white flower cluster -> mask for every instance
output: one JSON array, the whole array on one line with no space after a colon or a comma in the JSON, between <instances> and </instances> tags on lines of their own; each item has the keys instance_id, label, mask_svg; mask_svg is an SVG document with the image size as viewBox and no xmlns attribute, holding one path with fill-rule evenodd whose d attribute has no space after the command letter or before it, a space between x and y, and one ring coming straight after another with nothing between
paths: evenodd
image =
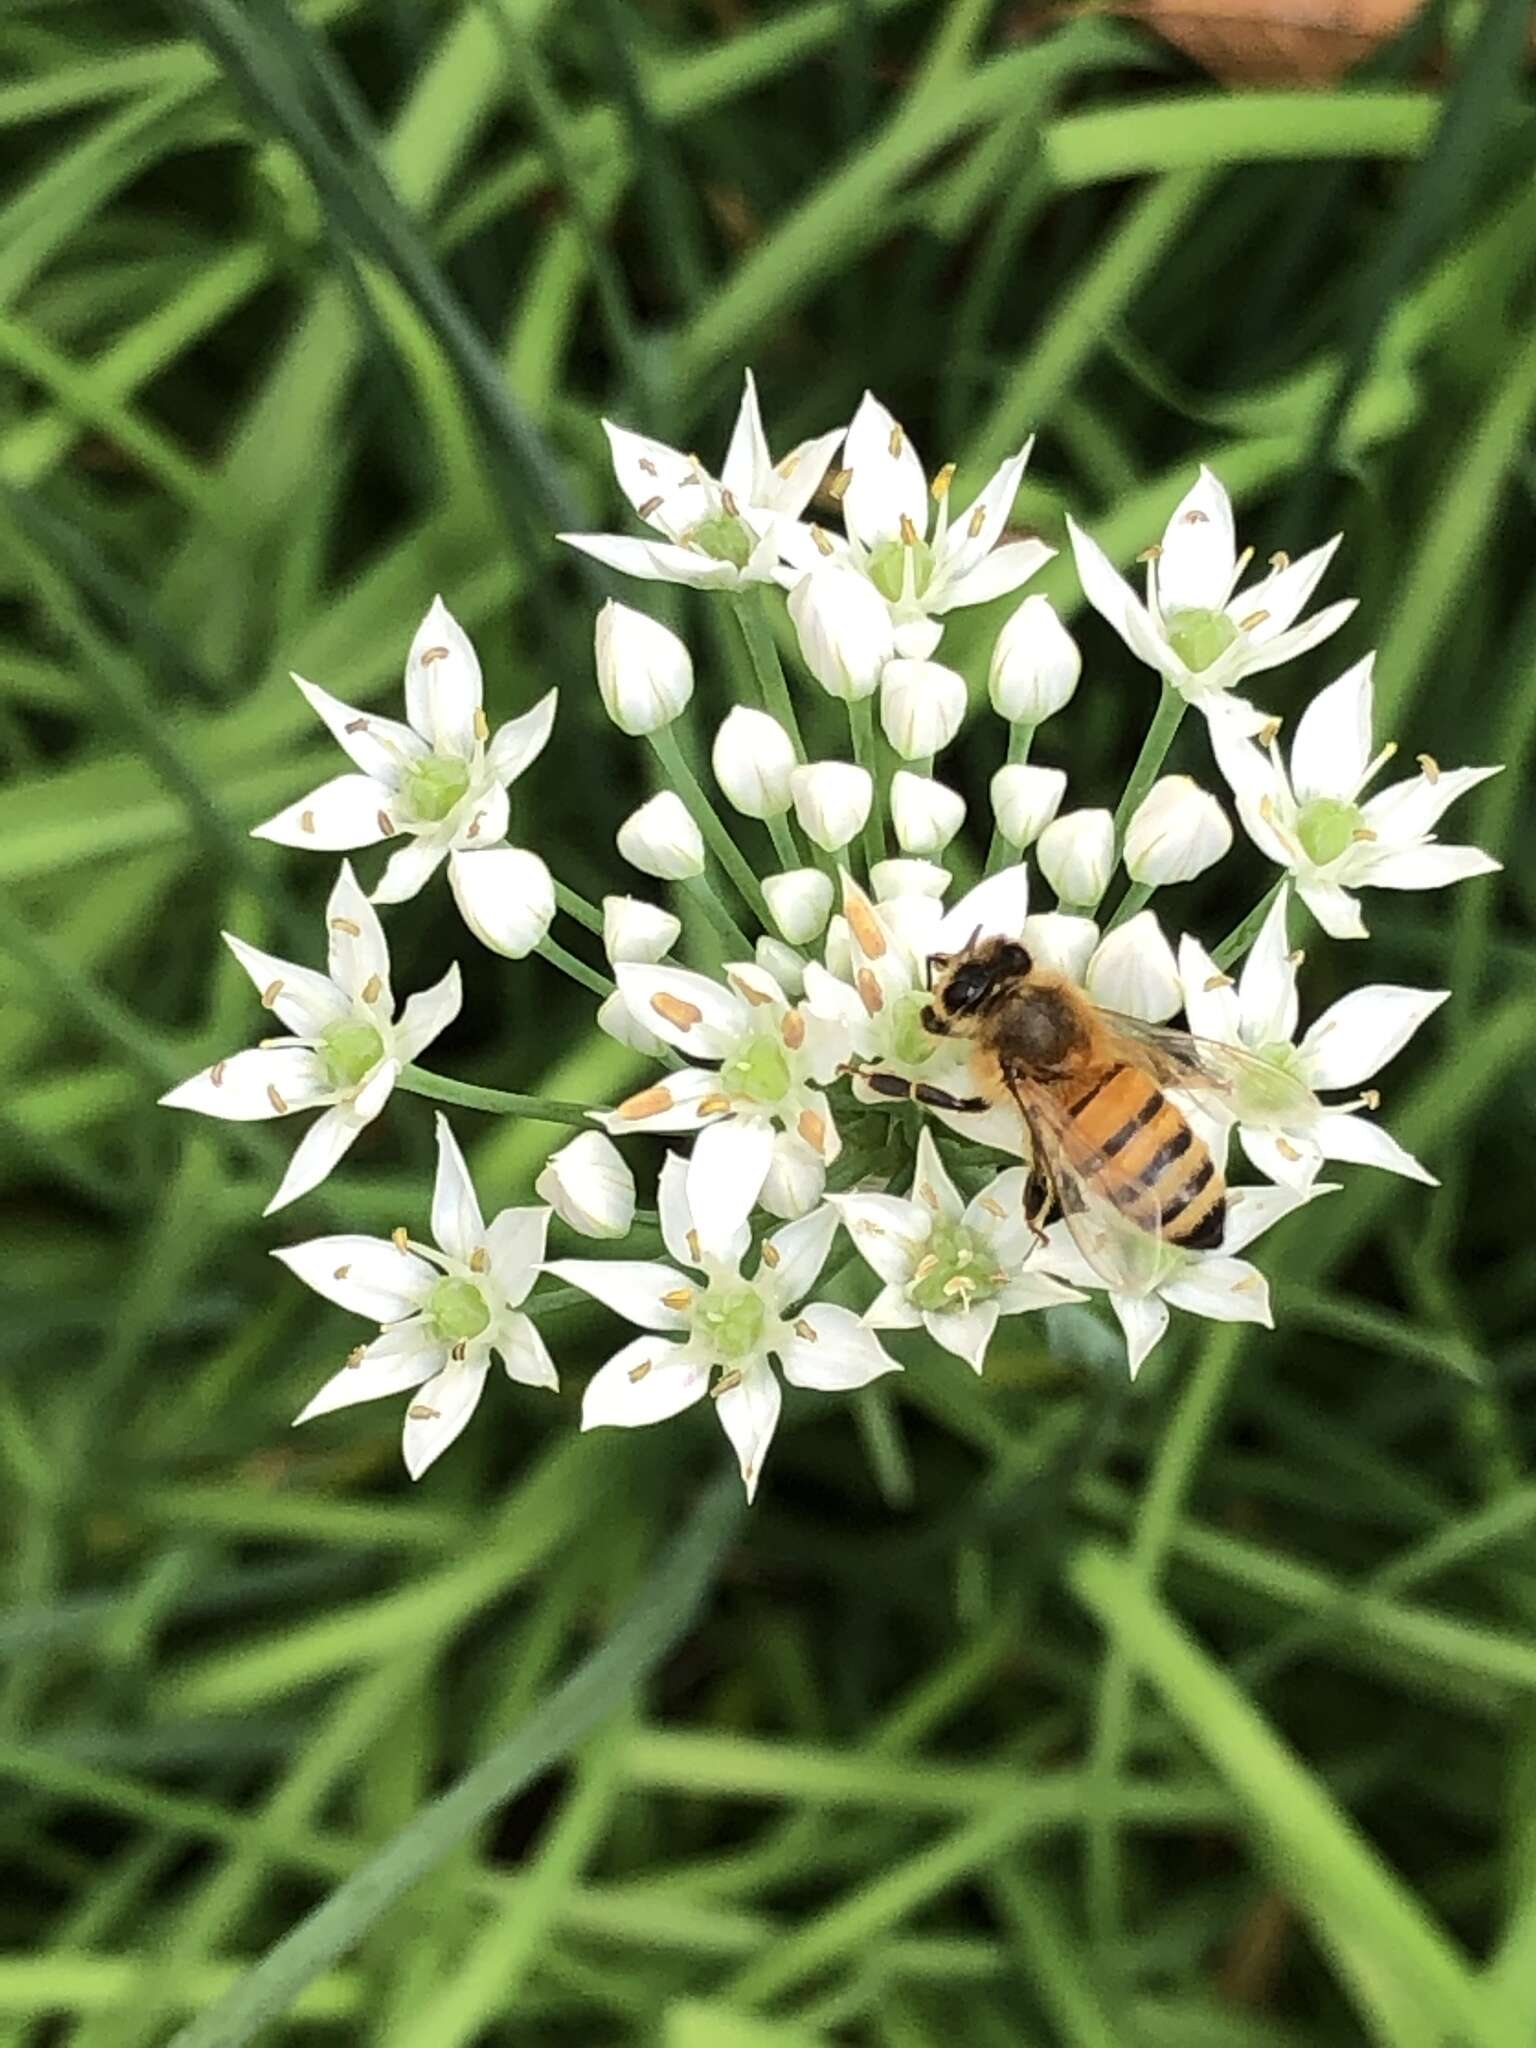
<instances>
[{"instance_id":1,"label":"white flower cluster","mask_svg":"<svg viewBox=\"0 0 1536 2048\"><path fill-rule=\"evenodd\" d=\"M952 468L929 477L902 425L869 393L850 423L772 460L751 376L720 476L669 446L609 425L615 477L649 535L563 535L612 569L710 592L736 616L759 693L681 749L695 690L689 649L664 623L611 601L595 621L596 686L615 726L650 743L661 785L620 827L617 853L677 901L616 893L590 906L510 839L510 788L551 737L555 692L492 733L474 647L437 599L406 660L404 723L355 709L294 678L353 764L255 830L284 846L346 852L403 837L368 899L344 860L327 906L326 973L228 941L287 1034L217 1061L164 1100L235 1121L317 1110L269 1209L314 1190L460 1009L458 970L396 1011L377 904L410 899L446 861L452 895L476 939L514 960L536 951L603 993L595 1021L655 1073L547 1159L528 1205L484 1219L456 1140L440 1115L432 1239L327 1235L276 1253L308 1286L378 1326L298 1418L405 1391L404 1460L416 1476L461 1432L497 1354L512 1379L552 1389L556 1372L538 1329L541 1277L581 1290L635 1328L586 1387L583 1426L648 1424L709 1396L752 1495L781 1412L781 1385L846 1392L899 1368L881 1338L918 1328L980 1373L999 1320L1106 1295L1135 1373L1177 1310L1268 1326L1268 1284L1241 1254L1271 1224L1329 1189L1324 1163L1367 1164L1428 1183L1433 1177L1375 1121L1372 1079L1444 999L1444 992L1370 984L1336 1002L1301 1033L1293 896L1330 938L1364 937L1358 890L1432 888L1497 868L1485 853L1434 838L1441 812L1494 768L1445 770L1421 754L1417 776L1364 796L1393 747L1374 747L1369 657L1311 700L1283 757L1277 719L1236 694L1243 682L1321 644L1354 610L1347 600L1302 617L1339 538L1246 585L1227 492L1203 468L1147 559L1144 602L1087 534L1068 522L1083 593L1161 684L1144 746L1117 807L1070 803L1065 771L1029 760L1035 732L1071 704L1083 670L1076 643L1045 596L1025 595L997 633L983 688L1007 740L990 786L990 854L966 845L964 796L933 773L983 692L937 656L950 613L1017 593L1054 551L1009 529L1030 447L1019 449L963 510L951 510ZM1220 1244L1195 1250L1153 1227L1134 1266L1099 1259L1019 1103L985 1081L933 1012L933 963L990 939L1010 940L1026 974L1058 976L1150 1045L1182 1013L1190 1047L1230 1076L1213 1094L1157 1069L1180 1116L1225 1173L1234 1136L1259 1181L1229 1188ZM1281 873L1214 951L1187 930L1172 944L1149 899L1221 863L1234 833L1219 796L1164 763L1187 705L1206 714L1212 755L1249 840ZM612 982L549 939L558 899L602 943ZM817 733L846 723L847 745L808 759L782 654L795 650L811 682L798 701ZM653 1218L638 1211L628 1141L666 1139ZM545 1257L551 1216L580 1237L630 1243L633 1257ZM537 1102L479 1091L486 1106L539 1114ZM710 761L722 811L686 762ZM1036 907L1025 851L1055 900Z\"/></svg>"}]
</instances>

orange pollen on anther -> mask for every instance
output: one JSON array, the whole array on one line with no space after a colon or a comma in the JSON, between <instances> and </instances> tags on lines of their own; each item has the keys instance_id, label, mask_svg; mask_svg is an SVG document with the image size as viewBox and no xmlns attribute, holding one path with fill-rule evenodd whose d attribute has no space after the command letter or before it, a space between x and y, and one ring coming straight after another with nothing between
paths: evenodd
<instances>
[{"instance_id":1,"label":"orange pollen on anther","mask_svg":"<svg viewBox=\"0 0 1536 2048\"><path fill-rule=\"evenodd\" d=\"M627 1120L635 1120L672 1109L675 1100L668 1088L658 1085L632 1095L619 1105L616 1113Z\"/></svg>"},{"instance_id":2,"label":"orange pollen on anther","mask_svg":"<svg viewBox=\"0 0 1536 2048\"><path fill-rule=\"evenodd\" d=\"M440 660L448 657L450 650L445 646L435 646L423 652L420 659L423 667L429 666Z\"/></svg>"},{"instance_id":3,"label":"orange pollen on anther","mask_svg":"<svg viewBox=\"0 0 1536 2048\"><path fill-rule=\"evenodd\" d=\"M209 1072L210 1083L215 1087L222 1086L228 1061L221 1059L213 1065Z\"/></svg>"},{"instance_id":4,"label":"orange pollen on anther","mask_svg":"<svg viewBox=\"0 0 1536 2048\"><path fill-rule=\"evenodd\" d=\"M345 1360L345 1365L349 1368L356 1368L361 1365L366 1354L366 1346L358 1345L349 1352Z\"/></svg>"},{"instance_id":5,"label":"orange pollen on anther","mask_svg":"<svg viewBox=\"0 0 1536 2048\"><path fill-rule=\"evenodd\" d=\"M1421 753L1415 758L1426 780L1432 785L1438 782L1441 771L1437 760L1428 753Z\"/></svg>"},{"instance_id":6,"label":"orange pollen on anther","mask_svg":"<svg viewBox=\"0 0 1536 2048\"><path fill-rule=\"evenodd\" d=\"M723 1375L710 1390L712 1398L718 1399L722 1395L742 1385L743 1375L740 1370L733 1370Z\"/></svg>"},{"instance_id":7,"label":"orange pollen on anther","mask_svg":"<svg viewBox=\"0 0 1536 2048\"><path fill-rule=\"evenodd\" d=\"M393 836L396 830L394 822L387 811L380 809L376 815L376 821L381 832L386 836Z\"/></svg>"},{"instance_id":8,"label":"orange pollen on anther","mask_svg":"<svg viewBox=\"0 0 1536 2048\"><path fill-rule=\"evenodd\" d=\"M826 533L819 526L812 524L809 530L812 539L819 552L825 557L830 557L835 551L832 542Z\"/></svg>"},{"instance_id":9,"label":"orange pollen on anther","mask_svg":"<svg viewBox=\"0 0 1536 2048\"><path fill-rule=\"evenodd\" d=\"M273 980L262 992L260 999L263 1006L270 1009L274 1007L284 985L282 979L278 978Z\"/></svg>"},{"instance_id":10,"label":"orange pollen on anther","mask_svg":"<svg viewBox=\"0 0 1536 2048\"><path fill-rule=\"evenodd\" d=\"M892 457L900 457L904 444L904 434L900 423L893 422L888 444L889 452Z\"/></svg>"},{"instance_id":11,"label":"orange pollen on anther","mask_svg":"<svg viewBox=\"0 0 1536 2048\"><path fill-rule=\"evenodd\" d=\"M413 1403L408 1410L409 1419L419 1421L439 1419L441 1412L428 1405L420 1403Z\"/></svg>"},{"instance_id":12,"label":"orange pollen on anther","mask_svg":"<svg viewBox=\"0 0 1536 2048\"><path fill-rule=\"evenodd\" d=\"M785 1012L780 1025L780 1034L785 1045L791 1051L799 1050L805 1041L807 1029L804 1017L797 1008L790 1008Z\"/></svg>"},{"instance_id":13,"label":"orange pollen on anther","mask_svg":"<svg viewBox=\"0 0 1536 2048\"><path fill-rule=\"evenodd\" d=\"M841 468L832 475L826 486L827 494L835 503L841 501L853 479L853 472L851 468Z\"/></svg>"},{"instance_id":14,"label":"orange pollen on anther","mask_svg":"<svg viewBox=\"0 0 1536 2048\"><path fill-rule=\"evenodd\" d=\"M663 494L656 494L646 500L637 507L638 516L644 519L648 519L654 514L664 501Z\"/></svg>"},{"instance_id":15,"label":"orange pollen on anther","mask_svg":"<svg viewBox=\"0 0 1536 2048\"><path fill-rule=\"evenodd\" d=\"M1282 571L1290 566L1290 556L1284 550L1276 550L1269 558L1269 566L1277 572Z\"/></svg>"},{"instance_id":16,"label":"orange pollen on anther","mask_svg":"<svg viewBox=\"0 0 1536 2048\"><path fill-rule=\"evenodd\" d=\"M274 1085L269 1083L266 1091L269 1102L276 1113L280 1115L287 1113L289 1106Z\"/></svg>"},{"instance_id":17,"label":"orange pollen on anther","mask_svg":"<svg viewBox=\"0 0 1536 2048\"><path fill-rule=\"evenodd\" d=\"M813 1343L819 1341L818 1334L812 1325L806 1320L802 1318L793 1325L795 1335L807 1342Z\"/></svg>"},{"instance_id":18,"label":"orange pollen on anther","mask_svg":"<svg viewBox=\"0 0 1536 2048\"><path fill-rule=\"evenodd\" d=\"M845 892L843 904L844 914L860 949L868 959L879 959L890 949L881 925L864 895L851 888Z\"/></svg>"},{"instance_id":19,"label":"orange pollen on anther","mask_svg":"<svg viewBox=\"0 0 1536 2048\"><path fill-rule=\"evenodd\" d=\"M651 1007L659 1015L680 1029L690 1029L702 1021L703 1013L698 1006L666 991L659 991L651 997Z\"/></svg>"},{"instance_id":20,"label":"orange pollen on anther","mask_svg":"<svg viewBox=\"0 0 1536 2048\"><path fill-rule=\"evenodd\" d=\"M307 809L301 813L300 821L301 829L308 834L314 834L316 826L313 810Z\"/></svg>"},{"instance_id":21,"label":"orange pollen on anther","mask_svg":"<svg viewBox=\"0 0 1536 2048\"><path fill-rule=\"evenodd\" d=\"M391 1240L398 1252L404 1255L408 1248L408 1230L404 1225L395 1227L391 1234Z\"/></svg>"},{"instance_id":22,"label":"orange pollen on anther","mask_svg":"<svg viewBox=\"0 0 1536 2048\"><path fill-rule=\"evenodd\" d=\"M761 1254L762 1264L771 1270L777 1268L781 1263L781 1255L777 1248L770 1241L763 1244Z\"/></svg>"},{"instance_id":23,"label":"orange pollen on anther","mask_svg":"<svg viewBox=\"0 0 1536 2048\"><path fill-rule=\"evenodd\" d=\"M697 1113L701 1118L720 1114L730 1109L730 1098L726 1094L715 1092L706 1095L700 1099L697 1105Z\"/></svg>"},{"instance_id":24,"label":"orange pollen on anther","mask_svg":"<svg viewBox=\"0 0 1536 2048\"><path fill-rule=\"evenodd\" d=\"M368 730L369 721L366 717L360 716L346 723L344 730L349 735Z\"/></svg>"},{"instance_id":25,"label":"orange pollen on anther","mask_svg":"<svg viewBox=\"0 0 1536 2048\"><path fill-rule=\"evenodd\" d=\"M1184 523L1191 524L1208 523L1208 515L1203 511L1197 508L1192 508L1184 514Z\"/></svg>"},{"instance_id":26,"label":"orange pollen on anther","mask_svg":"<svg viewBox=\"0 0 1536 2048\"><path fill-rule=\"evenodd\" d=\"M478 1273L488 1272L490 1268L490 1260L488 1249L484 1246L477 1246L472 1253L468 1263L471 1271Z\"/></svg>"},{"instance_id":27,"label":"orange pollen on anther","mask_svg":"<svg viewBox=\"0 0 1536 2048\"><path fill-rule=\"evenodd\" d=\"M483 743L489 736L489 724L483 708L476 706L473 722L475 737Z\"/></svg>"},{"instance_id":28,"label":"orange pollen on anther","mask_svg":"<svg viewBox=\"0 0 1536 2048\"><path fill-rule=\"evenodd\" d=\"M1252 631L1269 620L1270 614L1267 610L1261 608L1250 614L1239 622L1239 630L1246 632Z\"/></svg>"},{"instance_id":29,"label":"orange pollen on anther","mask_svg":"<svg viewBox=\"0 0 1536 2048\"><path fill-rule=\"evenodd\" d=\"M639 1383L652 1369L653 1360L644 1359L628 1369L627 1377L631 1383Z\"/></svg>"},{"instance_id":30,"label":"orange pollen on anther","mask_svg":"<svg viewBox=\"0 0 1536 2048\"><path fill-rule=\"evenodd\" d=\"M1233 977L1224 973L1217 973L1208 978L1203 985L1204 992L1213 992L1221 988L1233 986Z\"/></svg>"},{"instance_id":31,"label":"orange pollen on anther","mask_svg":"<svg viewBox=\"0 0 1536 2048\"><path fill-rule=\"evenodd\" d=\"M856 974L855 983L861 1002L869 1015L874 1016L884 1009L884 999L878 980L868 967L861 967Z\"/></svg>"},{"instance_id":32,"label":"orange pollen on anther","mask_svg":"<svg viewBox=\"0 0 1536 2048\"><path fill-rule=\"evenodd\" d=\"M909 547L919 544L921 538L913 520L904 512L900 517L899 528L902 544Z\"/></svg>"},{"instance_id":33,"label":"orange pollen on anther","mask_svg":"<svg viewBox=\"0 0 1536 2048\"><path fill-rule=\"evenodd\" d=\"M825 1120L815 1111L808 1108L801 1111L797 1120L797 1130L806 1143L820 1155L824 1152L827 1134Z\"/></svg>"},{"instance_id":34,"label":"orange pollen on anther","mask_svg":"<svg viewBox=\"0 0 1536 2048\"><path fill-rule=\"evenodd\" d=\"M361 991L361 999L366 1003L372 1004L378 1000L382 992L382 979L376 972L368 978Z\"/></svg>"},{"instance_id":35,"label":"orange pollen on anther","mask_svg":"<svg viewBox=\"0 0 1536 2048\"><path fill-rule=\"evenodd\" d=\"M339 916L331 918L330 923L332 929L354 937L361 936L361 927L354 921L349 918Z\"/></svg>"},{"instance_id":36,"label":"orange pollen on anther","mask_svg":"<svg viewBox=\"0 0 1536 2048\"><path fill-rule=\"evenodd\" d=\"M733 974L728 977L731 985L742 998L754 1007L772 1003L774 997Z\"/></svg>"},{"instance_id":37,"label":"orange pollen on anther","mask_svg":"<svg viewBox=\"0 0 1536 2048\"><path fill-rule=\"evenodd\" d=\"M350 1263L345 1263L334 1269L333 1278L338 1281L343 1280L347 1277L351 1270Z\"/></svg>"},{"instance_id":38,"label":"orange pollen on anther","mask_svg":"<svg viewBox=\"0 0 1536 2048\"><path fill-rule=\"evenodd\" d=\"M932 481L930 488L931 495L936 502L942 502L948 495L956 470L956 463L950 462L943 465Z\"/></svg>"}]
</instances>

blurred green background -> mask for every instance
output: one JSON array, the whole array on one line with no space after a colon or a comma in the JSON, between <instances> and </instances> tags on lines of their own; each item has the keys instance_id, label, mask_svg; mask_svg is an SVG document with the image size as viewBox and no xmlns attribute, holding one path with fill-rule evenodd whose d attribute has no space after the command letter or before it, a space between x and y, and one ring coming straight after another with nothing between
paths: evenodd
<instances>
[{"instance_id":1,"label":"blurred green background","mask_svg":"<svg viewBox=\"0 0 1536 2048\"><path fill-rule=\"evenodd\" d=\"M1390 37L1284 43L1265 8L1225 9L1220 82L1141 21L962 0L309 0L6 0L0 11L0 1071L0 1455L6 1498L0 1657L0 2048L660 2043L660 2047L1512 2048L1536 2038L1536 1492L1531 1466L1536 977L1528 771L1536 712L1536 147L1524 3L1433 7ZM598 422L604 412L717 459L750 361L776 446L845 418L870 383L966 488L1032 429L1041 436L1015 518L1057 542L1070 509L1129 562L1206 459L1231 487L1260 556L1347 531L1327 592L1363 598L1346 633L1264 696L1281 712L1377 643L1381 734L1452 760L1510 763L1448 823L1503 856L1507 874L1439 896L1374 899L1370 947L1312 946L1309 1011L1365 978L1451 987L1454 996L1385 1082L1390 1125L1444 1177L1439 1194L1366 1173L1273 1238L1277 1334L1183 1325L1129 1389L1109 1344L1050 1358L1032 1318L995 1344L985 1381L916 1346L896 1390L897 1456L864 1438L855 1406L798 1398L748 1517L707 1414L634 1437L575 1433L580 1389L616 1327L595 1308L550 1317L560 1399L493 1383L475 1427L414 1491L401 1473L394 1403L288 1429L356 1333L265 1257L297 1236L425 1219L432 1116L405 1095L304 1211L261 1222L287 1133L205 1125L154 1108L161 1087L253 1035L254 1005L218 928L313 958L331 866L249 842L246 828L339 765L285 671L383 706L435 589L478 637L493 723L562 686L556 744L515 792L514 832L589 897L627 886L611 834L647 786L643 754L602 719L589 652L598 583L550 541L556 525L624 526ZM466 1010L430 1063L457 1076L554 1096L613 1100L644 1065L591 1030L589 998L540 960L510 967L473 948L437 893L388 919L402 989L464 957ZM1042 580L1084 637L1085 686L1040 745L1090 804L1116 797L1152 709L1152 684L1081 604L1062 560ZM458 1114L487 1207L524 1198L555 1129ZM740 685L740 649L696 600L627 588L690 632L707 730ZM1268 879L1249 852L1165 908L1211 939ZM981 817L1001 728L979 719L945 762ZM998 607L957 620L944 648L979 687ZM1185 729L1178 763L1209 775L1202 734Z\"/></svg>"}]
</instances>

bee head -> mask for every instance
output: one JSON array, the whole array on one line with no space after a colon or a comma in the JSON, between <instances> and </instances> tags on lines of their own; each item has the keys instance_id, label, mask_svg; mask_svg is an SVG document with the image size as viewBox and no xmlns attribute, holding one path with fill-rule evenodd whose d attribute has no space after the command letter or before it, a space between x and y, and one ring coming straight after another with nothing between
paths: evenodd
<instances>
[{"instance_id":1,"label":"bee head","mask_svg":"<svg viewBox=\"0 0 1536 2048\"><path fill-rule=\"evenodd\" d=\"M963 1016L979 1010L1002 984L1027 977L1033 969L1032 955L1019 943L998 936L981 941L979 928L961 951L951 954L933 954L928 961L930 983L938 1010L944 1015Z\"/></svg>"}]
</instances>

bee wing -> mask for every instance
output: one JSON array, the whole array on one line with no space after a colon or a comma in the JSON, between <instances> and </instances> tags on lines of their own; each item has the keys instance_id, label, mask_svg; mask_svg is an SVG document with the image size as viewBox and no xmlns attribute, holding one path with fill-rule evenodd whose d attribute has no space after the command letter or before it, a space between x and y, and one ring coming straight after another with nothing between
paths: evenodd
<instances>
[{"instance_id":1,"label":"bee wing","mask_svg":"<svg viewBox=\"0 0 1536 2048\"><path fill-rule=\"evenodd\" d=\"M1306 1083L1241 1046L1200 1037L1102 1008L1098 1013L1121 1057L1153 1074L1162 1086L1198 1093L1237 1094L1246 1084L1276 1122L1284 1122L1289 1114L1305 1118L1316 1105Z\"/></svg>"},{"instance_id":2,"label":"bee wing","mask_svg":"<svg viewBox=\"0 0 1536 2048\"><path fill-rule=\"evenodd\" d=\"M1151 1192L1084 1136L1079 1126L1050 1092L1023 1080L1008 1083L1031 1134L1037 1167L1049 1177L1065 1224L1079 1252L1105 1285L1118 1292L1142 1293L1157 1275L1162 1241L1161 1207Z\"/></svg>"}]
</instances>

